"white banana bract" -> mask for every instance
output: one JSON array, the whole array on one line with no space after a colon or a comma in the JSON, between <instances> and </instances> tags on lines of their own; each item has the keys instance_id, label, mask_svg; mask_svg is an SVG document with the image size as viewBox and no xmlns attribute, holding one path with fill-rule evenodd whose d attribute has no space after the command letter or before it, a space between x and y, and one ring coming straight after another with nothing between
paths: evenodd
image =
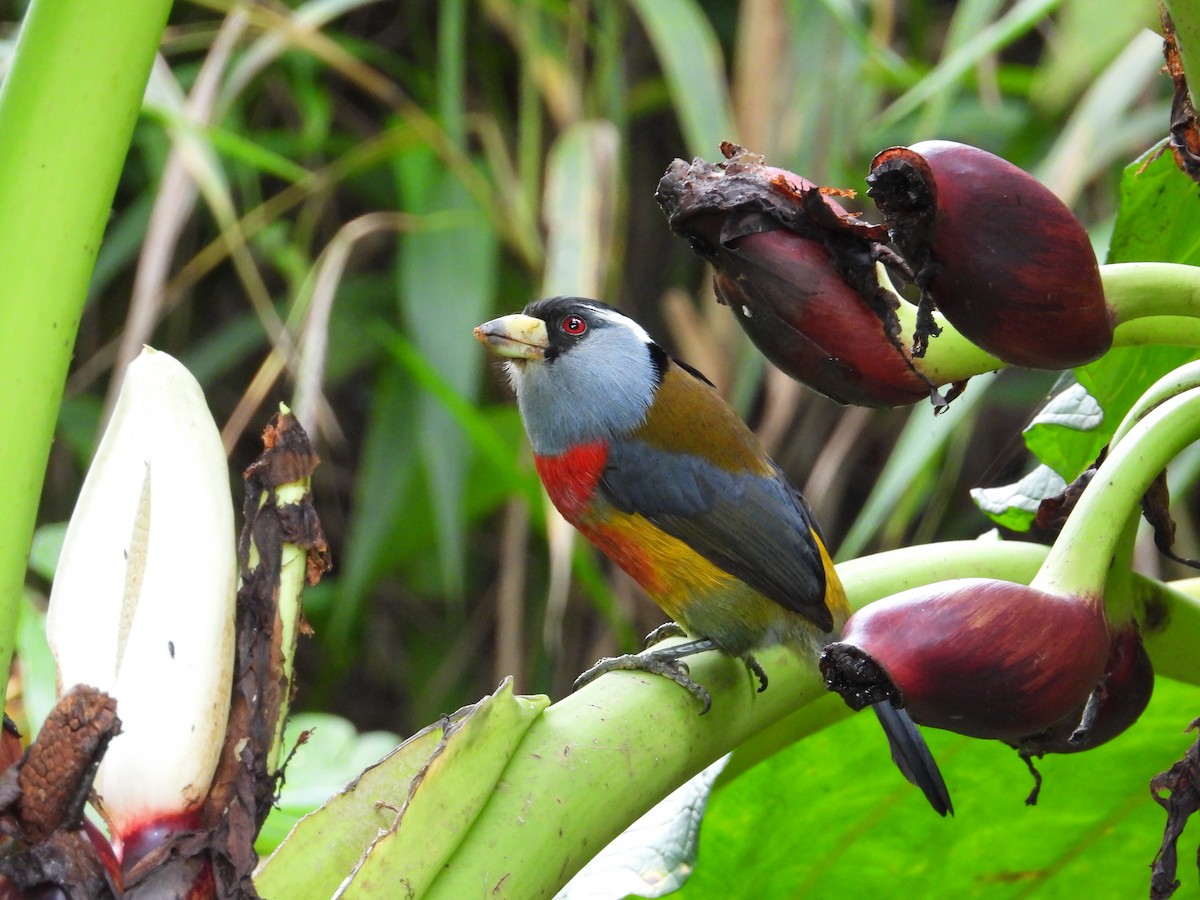
<instances>
[{"instance_id":1,"label":"white banana bract","mask_svg":"<svg viewBox=\"0 0 1200 900\"><path fill-rule=\"evenodd\" d=\"M199 386L191 374L172 356L146 348L127 370L113 416L103 436L69 524L50 599L46 631L58 665L60 692L80 682L115 695L123 732L110 744L95 782L105 813L121 838L154 821L195 809L207 794L226 731L232 677L236 572L234 521L226 459L216 427Z\"/></svg>"}]
</instances>

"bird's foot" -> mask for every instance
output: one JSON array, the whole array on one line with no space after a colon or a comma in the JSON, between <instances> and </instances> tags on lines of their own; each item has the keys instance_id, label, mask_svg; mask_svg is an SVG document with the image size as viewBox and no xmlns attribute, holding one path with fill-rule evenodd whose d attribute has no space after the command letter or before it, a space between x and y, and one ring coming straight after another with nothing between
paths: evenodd
<instances>
[{"instance_id":1,"label":"bird's foot","mask_svg":"<svg viewBox=\"0 0 1200 900\"><path fill-rule=\"evenodd\" d=\"M645 638L643 642L643 649L647 649L670 637L687 637L688 635L681 625L673 621L669 621L653 629Z\"/></svg>"},{"instance_id":2,"label":"bird's foot","mask_svg":"<svg viewBox=\"0 0 1200 900\"><path fill-rule=\"evenodd\" d=\"M764 670L754 656L748 655L742 659L748 671L759 680L760 684L757 692L761 693L766 690L768 683L768 678Z\"/></svg>"},{"instance_id":3,"label":"bird's foot","mask_svg":"<svg viewBox=\"0 0 1200 900\"><path fill-rule=\"evenodd\" d=\"M602 659L576 679L573 689L577 690L602 675L612 671L643 671L668 678L685 689L702 704L701 714L707 713L711 707L711 696L705 688L691 679L688 667L680 660L684 657L709 650L717 649L715 643L709 639L702 639L659 650Z\"/></svg>"}]
</instances>

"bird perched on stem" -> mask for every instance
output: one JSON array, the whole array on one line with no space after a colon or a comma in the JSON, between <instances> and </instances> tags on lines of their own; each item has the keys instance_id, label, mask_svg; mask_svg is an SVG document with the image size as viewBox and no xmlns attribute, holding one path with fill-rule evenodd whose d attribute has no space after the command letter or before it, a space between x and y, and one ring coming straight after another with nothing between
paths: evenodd
<instances>
[{"instance_id":1,"label":"bird perched on stem","mask_svg":"<svg viewBox=\"0 0 1200 900\"><path fill-rule=\"evenodd\" d=\"M557 297L531 303L522 314L500 317L475 328L475 337L505 360L540 476L555 507L590 541L632 576L673 620L650 637L687 633L688 643L602 660L578 679L576 687L615 669L639 669L668 677L692 693L708 711L709 691L692 680L682 658L713 649L742 660L765 690L769 679L753 656L755 650L777 644L789 645L815 664L822 647L836 639L850 611L841 584L805 500L764 451L755 436L699 372L670 358L640 325L606 304L582 298ZM875 706L898 766L942 815L953 811L944 782L918 730L906 713L884 702Z\"/></svg>"}]
</instances>

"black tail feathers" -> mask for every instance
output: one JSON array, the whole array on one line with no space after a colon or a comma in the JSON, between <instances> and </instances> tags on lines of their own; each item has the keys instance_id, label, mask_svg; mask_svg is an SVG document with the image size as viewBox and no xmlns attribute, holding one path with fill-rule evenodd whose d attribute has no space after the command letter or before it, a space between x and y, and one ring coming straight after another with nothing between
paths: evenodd
<instances>
[{"instance_id":1,"label":"black tail feathers","mask_svg":"<svg viewBox=\"0 0 1200 900\"><path fill-rule=\"evenodd\" d=\"M887 737L894 762L908 780L922 790L932 807L941 815L953 814L953 808L948 791L941 774L919 730L906 711L895 707L887 700L876 703L872 706Z\"/></svg>"}]
</instances>

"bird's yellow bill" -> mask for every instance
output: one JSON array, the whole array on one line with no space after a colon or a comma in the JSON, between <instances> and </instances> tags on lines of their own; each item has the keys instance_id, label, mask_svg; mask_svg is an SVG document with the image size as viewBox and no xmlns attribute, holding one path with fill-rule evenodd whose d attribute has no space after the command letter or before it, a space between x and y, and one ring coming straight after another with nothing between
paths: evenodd
<instances>
[{"instance_id":1,"label":"bird's yellow bill","mask_svg":"<svg viewBox=\"0 0 1200 900\"><path fill-rule=\"evenodd\" d=\"M521 314L512 314L489 321L475 328L473 333L476 339L500 356L515 359L543 359L549 340L545 322L537 318Z\"/></svg>"}]
</instances>

